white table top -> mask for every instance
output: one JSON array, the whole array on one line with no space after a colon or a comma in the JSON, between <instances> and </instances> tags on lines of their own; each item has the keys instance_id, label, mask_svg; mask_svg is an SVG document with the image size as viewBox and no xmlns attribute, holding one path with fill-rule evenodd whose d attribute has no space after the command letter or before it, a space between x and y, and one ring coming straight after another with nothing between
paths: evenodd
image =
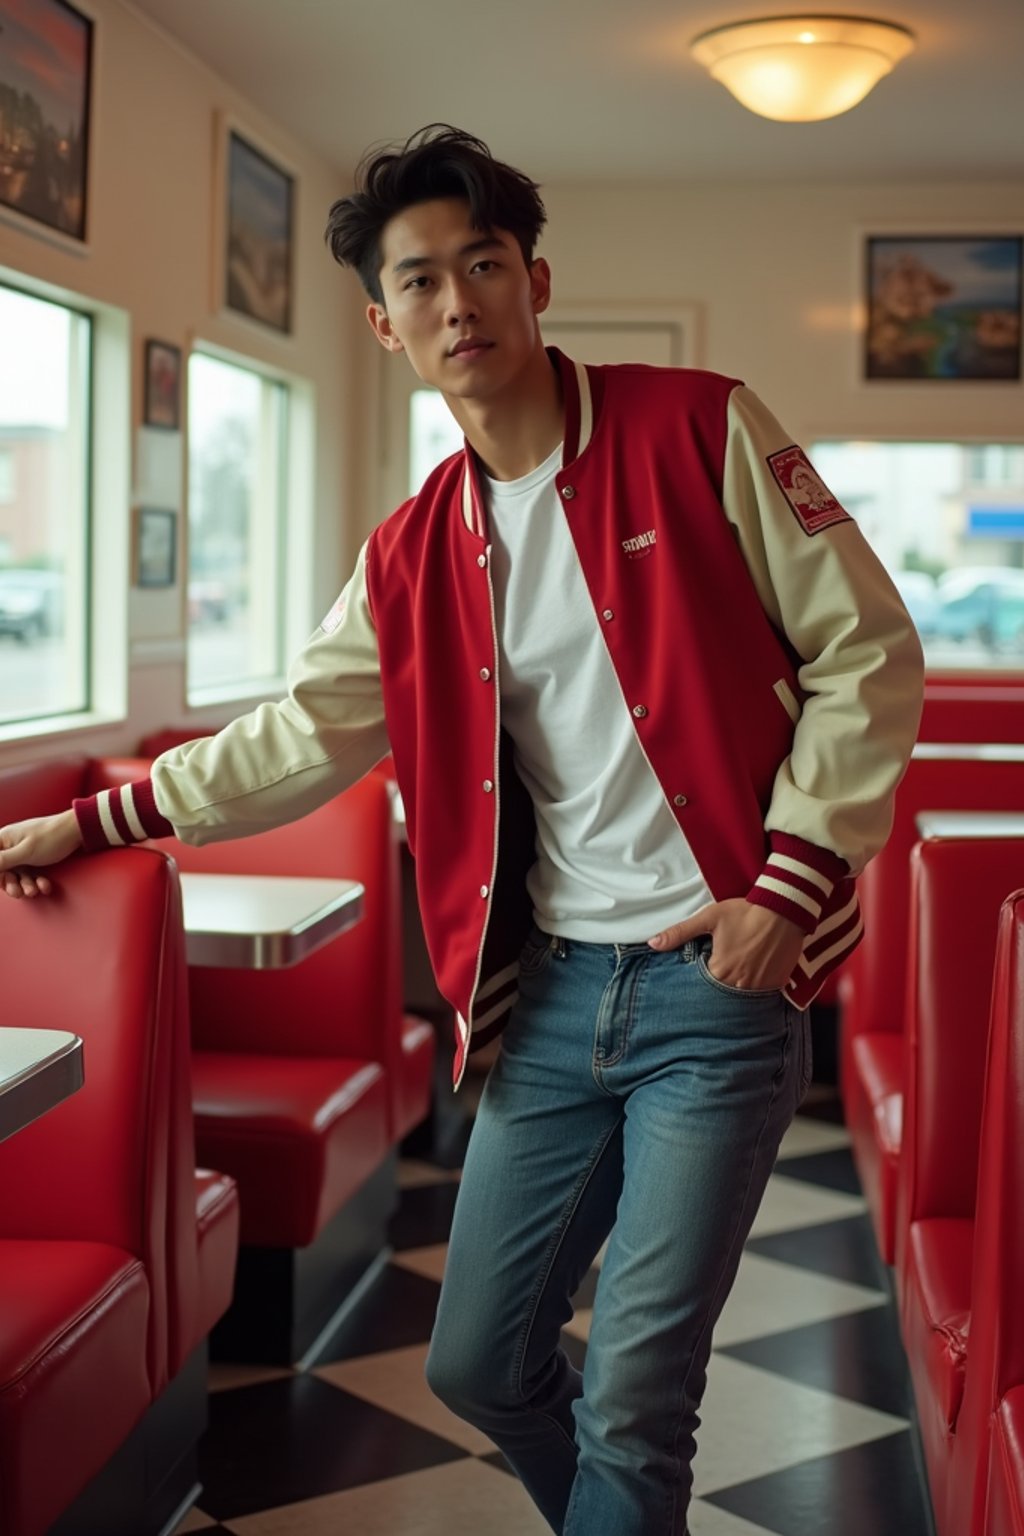
<instances>
[{"instance_id":1,"label":"white table top","mask_svg":"<svg viewBox=\"0 0 1024 1536\"><path fill-rule=\"evenodd\" d=\"M916 817L917 831L922 838L1024 838L1024 812L938 811L922 810ZM1024 862L1022 862L1022 883L1024 883Z\"/></svg>"},{"instance_id":2,"label":"white table top","mask_svg":"<svg viewBox=\"0 0 1024 1536\"><path fill-rule=\"evenodd\" d=\"M363 915L364 888L358 881L190 872L181 874L187 954L189 965L251 969L283 968L293 964L356 924Z\"/></svg>"},{"instance_id":3,"label":"white table top","mask_svg":"<svg viewBox=\"0 0 1024 1536\"><path fill-rule=\"evenodd\" d=\"M1012 743L947 743L917 742L912 749L912 759L917 761L944 760L1024 762L1024 744Z\"/></svg>"},{"instance_id":4,"label":"white table top","mask_svg":"<svg viewBox=\"0 0 1024 1536\"><path fill-rule=\"evenodd\" d=\"M0 1027L0 1141L20 1130L81 1087L84 1081L82 1039L71 1032L49 1029Z\"/></svg>"}]
</instances>

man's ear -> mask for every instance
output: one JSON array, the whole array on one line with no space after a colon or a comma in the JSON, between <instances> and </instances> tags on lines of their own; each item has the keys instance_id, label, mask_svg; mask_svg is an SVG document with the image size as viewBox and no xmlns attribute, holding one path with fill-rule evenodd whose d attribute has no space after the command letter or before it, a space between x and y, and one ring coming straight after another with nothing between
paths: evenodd
<instances>
[{"instance_id":1,"label":"man's ear","mask_svg":"<svg viewBox=\"0 0 1024 1536\"><path fill-rule=\"evenodd\" d=\"M542 313L549 307L551 295L551 274L549 265L545 259L537 258L532 263L530 269L531 302L534 313L538 314Z\"/></svg>"},{"instance_id":2,"label":"man's ear","mask_svg":"<svg viewBox=\"0 0 1024 1536\"><path fill-rule=\"evenodd\" d=\"M366 310L366 318L378 340L385 349L393 353L399 353L404 351L404 345L395 333L386 309L383 305L376 303L371 303Z\"/></svg>"}]
</instances>

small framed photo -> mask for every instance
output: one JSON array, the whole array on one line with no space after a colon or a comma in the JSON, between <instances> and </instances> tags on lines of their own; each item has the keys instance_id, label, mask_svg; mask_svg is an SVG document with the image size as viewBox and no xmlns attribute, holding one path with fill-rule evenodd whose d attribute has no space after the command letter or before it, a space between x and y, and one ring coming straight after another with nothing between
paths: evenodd
<instances>
[{"instance_id":1,"label":"small framed photo","mask_svg":"<svg viewBox=\"0 0 1024 1536\"><path fill-rule=\"evenodd\" d=\"M153 588L174 586L176 578L177 514L172 510L141 507L136 510L135 565L135 584L140 587Z\"/></svg>"},{"instance_id":2,"label":"small framed photo","mask_svg":"<svg viewBox=\"0 0 1024 1536\"><path fill-rule=\"evenodd\" d=\"M294 216L296 177L229 122L222 122L224 140L221 149L223 176L223 228L220 245L222 303L227 310L290 336L293 322Z\"/></svg>"},{"instance_id":3,"label":"small framed photo","mask_svg":"<svg viewBox=\"0 0 1024 1536\"><path fill-rule=\"evenodd\" d=\"M180 425L181 365L181 349L168 343L152 339L145 342L145 383L144 424L149 426L178 430Z\"/></svg>"},{"instance_id":4,"label":"small framed photo","mask_svg":"<svg viewBox=\"0 0 1024 1536\"><path fill-rule=\"evenodd\" d=\"M47 229L63 241L84 245L86 239L93 20L66 0L8 0L3 9L3 46L0 50L0 208Z\"/></svg>"},{"instance_id":5,"label":"small framed photo","mask_svg":"<svg viewBox=\"0 0 1024 1536\"><path fill-rule=\"evenodd\" d=\"M1024 264L1024 235L958 235L868 236L866 254L866 294L865 377L869 380L961 381L1021 381L1022 271Z\"/></svg>"}]
</instances>

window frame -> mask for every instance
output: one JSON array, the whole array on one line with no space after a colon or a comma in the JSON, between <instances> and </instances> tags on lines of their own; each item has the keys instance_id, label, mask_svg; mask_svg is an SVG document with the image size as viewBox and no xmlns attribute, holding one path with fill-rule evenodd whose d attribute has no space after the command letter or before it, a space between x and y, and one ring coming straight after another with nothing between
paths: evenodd
<instances>
[{"instance_id":1,"label":"window frame","mask_svg":"<svg viewBox=\"0 0 1024 1536\"><path fill-rule=\"evenodd\" d=\"M0 286L73 312L89 325L88 397L84 423L83 490L86 518L82 557L83 562L85 703L82 709L56 711L0 723L0 752L9 744L45 742L56 736L75 738L100 727L124 723L128 712L128 595L130 540L128 510L131 499L131 442L124 424L130 420L131 382L130 318L126 311L0 265ZM102 547L104 559L96 558Z\"/></svg>"},{"instance_id":2,"label":"window frame","mask_svg":"<svg viewBox=\"0 0 1024 1536\"><path fill-rule=\"evenodd\" d=\"M315 623L313 616L314 486L316 437L316 396L310 381L284 368L196 333L189 339L183 370L185 397L183 407L187 458L189 451L189 376L192 358L199 355L258 376L263 381L285 389L284 420L276 466L278 513L272 557L279 572L279 672L234 682L195 687L190 683L188 596L191 568L190 463L186 464L182 501L182 706L188 717L198 717L225 704L244 703L285 695L290 659L306 643Z\"/></svg>"}]
</instances>

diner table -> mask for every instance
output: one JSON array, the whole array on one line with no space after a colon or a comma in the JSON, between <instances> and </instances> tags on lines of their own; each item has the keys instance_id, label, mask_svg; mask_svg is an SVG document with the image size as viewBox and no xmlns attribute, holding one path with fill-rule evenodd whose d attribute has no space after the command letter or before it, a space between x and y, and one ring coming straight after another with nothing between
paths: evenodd
<instances>
[{"instance_id":1,"label":"diner table","mask_svg":"<svg viewBox=\"0 0 1024 1536\"><path fill-rule=\"evenodd\" d=\"M187 962L192 966L249 969L277 969L291 966L361 921L365 889L359 881L323 878L181 872Z\"/></svg>"},{"instance_id":2,"label":"diner table","mask_svg":"<svg viewBox=\"0 0 1024 1536\"><path fill-rule=\"evenodd\" d=\"M84 1081L83 1040L72 1032L47 1028L0 1026L0 1142L16 1133L81 1088Z\"/></svg>"},{"instance_id":3,"label":"diner table","mask_svg":"<svg viewBox=\"0 0 1024 1536\"><path fill-rule=\"evenodd\" d=\"M917 761L975 761L1024 762L1024 743L958 743L916 742L912 749L912 758Z\"/></svg>"},{"instance_id":4,"label":"diner table","mask_svg":"<svg viewBox=\"0 0 1024 1536\"><path fill-rule=\"evenodd\" d=\"M916 816L916 828L921 838L1024 838L1024 811L996 812L956 810L952 811L934 810L922 810ZM1022 864L1022 883L1024 883L1024 864Z\"/></svg>"}]
</instances>

